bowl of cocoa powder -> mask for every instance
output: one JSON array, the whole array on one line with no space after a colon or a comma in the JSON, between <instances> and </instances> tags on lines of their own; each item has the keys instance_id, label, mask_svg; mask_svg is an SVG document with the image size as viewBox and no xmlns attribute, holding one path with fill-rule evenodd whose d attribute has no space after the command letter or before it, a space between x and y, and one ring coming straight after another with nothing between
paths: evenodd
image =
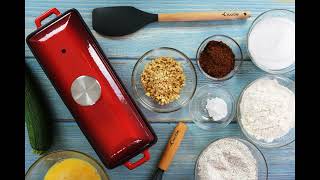
<instances>
[{"instance_id":1,"label":"bowl of cocoa powder","mask_svg":"<svg viewBox=\"0 0 320 180\"><path fill-rule=\"evenodd\" d=\"M197 53L197 63L200 70L206 77L212 80L217 81L221 81L230 79L239 69L240 65L241 65L243 60L243 56L242 51L238 43L232 38L225 35L213 35L204 40L199 47Z\"/></svg>"}]
</instances>

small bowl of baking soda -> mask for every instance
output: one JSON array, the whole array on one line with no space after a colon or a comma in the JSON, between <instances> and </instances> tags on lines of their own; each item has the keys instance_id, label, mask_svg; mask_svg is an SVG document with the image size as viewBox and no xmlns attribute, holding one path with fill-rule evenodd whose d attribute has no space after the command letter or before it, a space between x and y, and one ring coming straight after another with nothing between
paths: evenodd
<instances>
[{"instance_id":1,"label":"small bowl of baking soda","mask_svg":"<svg viewBox=\"0 0 320 180\"><path fill-rule=\"evenodd\" d=\"M207 130L215 130L223 128L227 126L233 119L235 115L236 111L236 104L233 95L226 89L220 85L210 84L201 87L197 90L195 95L191 101L189 108L189 111L192 117L193 122L202 129Z\"/></svg>"}]
</instances>

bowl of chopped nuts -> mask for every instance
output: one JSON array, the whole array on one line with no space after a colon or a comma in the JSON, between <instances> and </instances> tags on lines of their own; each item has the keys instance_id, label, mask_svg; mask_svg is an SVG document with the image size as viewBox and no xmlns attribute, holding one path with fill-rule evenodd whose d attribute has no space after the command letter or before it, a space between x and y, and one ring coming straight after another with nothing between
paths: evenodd
<instances>
[{"instance_id":1,"label":"bowl of chopped nuts","mask_svg":"<svg viewBox=\"0 0 320 180\"><path fill-rule=\"evenodd\" d=\"M155 112L163 113L176 111L187 105L192 98L195 92L197 83L197 77L194 65L186 55L175 49L167 47L163 47L154 49L147 52L138 60L133 69L131 82L132 84L133 94L136 100L146 108Z\"/></svg>"}]
</instances>

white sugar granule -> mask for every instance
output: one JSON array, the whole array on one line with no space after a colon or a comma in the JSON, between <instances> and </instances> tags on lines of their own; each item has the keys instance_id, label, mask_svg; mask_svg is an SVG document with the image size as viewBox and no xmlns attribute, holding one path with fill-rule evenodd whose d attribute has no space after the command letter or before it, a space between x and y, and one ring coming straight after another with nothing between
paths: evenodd
<instances>
[{"instance_id":1,"label":"white sugar granule","mask_svg":"<svg viewBox=\"0 0 320 180\"><path fill-rule=\"evenodd\" d=\"M287 88L279 84L277 80L261 79L256 82L247 88L242 97L240 105L241 120L243 127L248 133L250 135L259 140L263 140L266 142L271 142L278 138L280 138L287 134L295 125L295 96L293 92Z\"/></svg>"},{"instance_id":2,"label":"white sugar granule","mask_svg":"<svg viewBox=\"0 0 320 180\"><path fill-rule=\"evenodd\" d=\"M248 49L252 57L257 64L266 68L273 70L278 70L286 68L295 63L295 22L285 18L279 17L269 17L263 19L256 24L252 30L249 37L248 42Z\"/></svg>"},{"instance_id":3,"label":"white sugar granule","mask_svg":"<svg viewBox=\"0 0 320 180\"><path fill-rule=\"evenodd\" d=\"M223 99L216 97L215 98L207 100L206 108L210 117L215 121L218 121L226 117L228 113L228 110L226 102Z\"/></svg>"},{"instance_id":4,"label":"white sugar granule","mask_svg":"<svg viewBox=\"0 0 320 180\"><path fill-rule=\"evenodd\" d=\"M197 170L198 171L197 176L199 180L254 180L258 179L257 172L257 162L248 147L243 143L238 140L230 138L225 138L214 142L207 147L202 153L198 161Z\"/></svg>"}]
</instances>

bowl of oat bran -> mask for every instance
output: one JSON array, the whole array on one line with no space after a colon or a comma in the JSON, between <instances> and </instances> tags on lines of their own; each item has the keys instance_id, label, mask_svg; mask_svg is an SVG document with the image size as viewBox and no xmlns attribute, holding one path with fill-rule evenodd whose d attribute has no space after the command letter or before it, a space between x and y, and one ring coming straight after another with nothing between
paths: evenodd
<instances>
[{"instance_id":1,"label":"bowl of oat bran","mask_svg":"<svg viewBox=\"0 0 320 180\"><path fill-rule=\"evenodd\" d=\"M153 49L147 52L138 60L133 69L131 81L133 94L136 101L137 101L146 108L152 111L162 113L173 112L178 110L187 105L192 98L195 92L197 83L197 75L193 64L189 58L183 53L173 48L165 47L162 47Z\"/></svg>"},{"instance_id":2,"label":"bowl of oat bran","mask_svg":"<svg viewBox=\"0 0 320 180\"><path fill-rule=\"evenodd\" d=\"M211 143L201 152L196 161L194 172L195 172L194 179L197 180L225 179L240 179L263 180L268 180L268 166L265 158L262 152L253 144L245 140L238 137L233 136L231 137L219 138L215 140Z\"/></svg>"}]
</instances>

